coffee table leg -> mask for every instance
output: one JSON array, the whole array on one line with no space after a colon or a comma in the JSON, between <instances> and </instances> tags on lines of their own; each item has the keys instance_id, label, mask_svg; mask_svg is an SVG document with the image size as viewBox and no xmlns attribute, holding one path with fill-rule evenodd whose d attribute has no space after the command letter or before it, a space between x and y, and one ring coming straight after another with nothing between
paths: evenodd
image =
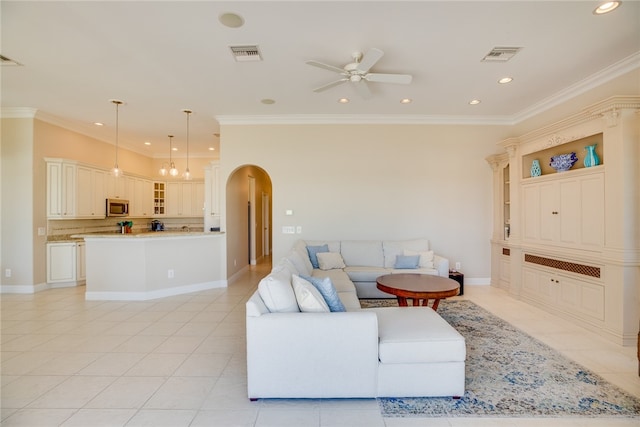
<instances>
[{"instance_id":1,"label":"coffee table leg","mask_svg":"<svg viewBox=\"0 0 640 427\"><path fill-rule=\"evenodd\" d=\"M438 307L440 299L434 299L434 301L432 307L433 310L436 311Z\"/></svg>"},{"instance_id":2,"label":"coffee table leg","mask_svg":"<svg viewBox=\"0 0 640 427\"><path fill-rule=\"evenodd\" d=\"M398 305L401 307L406 307L408 306L407 299L406 297L402 297L398 296L397 298L398 302Z\"/></svg>"}]
</instances>

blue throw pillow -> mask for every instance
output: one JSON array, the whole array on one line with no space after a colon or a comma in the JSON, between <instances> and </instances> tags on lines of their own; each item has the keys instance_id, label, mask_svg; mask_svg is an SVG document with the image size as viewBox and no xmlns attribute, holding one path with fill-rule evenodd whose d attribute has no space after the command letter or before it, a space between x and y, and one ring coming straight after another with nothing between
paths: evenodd
<instances>
[{"instance_id":1,"label":"blue throw pillow","mask_svg":"<svg viewBox=\"0 0 640 427\"><path fill-rule=\"evenodd\" d=\"M317 277L305 276L301 275L302 278L308 281L314 285L318 290L325 300L331 312L345 312L346 310L338 295L337 291L329 277L321 278Z\"/></svg>"},{"instance_id":2,"label":"blue throw pillow","mask_svg":"<svg viewBox=\"0 0 640 427\"><path fill-rule=\"evenodd\" d=\"M394 269L414 269L418 268L419 263L420 259L420 255L396 255L396 261L394 265Z\"/></svg>"},{"instance_id":3,"label":"blue throw pillow","mask_svg":"<svg viewBox=\"0 0 640 427\"><path fill-rule=\"evenodd\" d=\"M329 252L329 249L327 244L323 244L325 245L315 246L307 246L307 251L309 255L309 258L314 269L318 269L319 265L316 254L320 252Z\"/></svg>"}]
</instances>

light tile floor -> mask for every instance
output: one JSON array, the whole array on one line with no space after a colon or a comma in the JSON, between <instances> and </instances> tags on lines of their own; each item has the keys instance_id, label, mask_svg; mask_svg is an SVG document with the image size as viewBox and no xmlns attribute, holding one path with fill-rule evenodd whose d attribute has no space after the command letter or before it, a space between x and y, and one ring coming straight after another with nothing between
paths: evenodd
<instances>
[{"instance_id":1,"label":"light tile floor","mask_svg":"<svg viewBox=\"0 0 640 427\"><path fill-rule=\"evenodd\" d=\"M476 419L382 418L375 399L283 400L249 401L246 396L246 380L244 328L244 303L268 268L268 263L254 267L228 288L142 302L84 301L84 287L47 290L33 295L1 295L1 422L2 426L212 426L506 426L639 426L639 419ZM536 337L635 395L640 396L640 380L637 374L636 349L612 344L592 333L508 296L504 291L487 286L466 286L464 296Z\"/></svg>"}]
</instances>

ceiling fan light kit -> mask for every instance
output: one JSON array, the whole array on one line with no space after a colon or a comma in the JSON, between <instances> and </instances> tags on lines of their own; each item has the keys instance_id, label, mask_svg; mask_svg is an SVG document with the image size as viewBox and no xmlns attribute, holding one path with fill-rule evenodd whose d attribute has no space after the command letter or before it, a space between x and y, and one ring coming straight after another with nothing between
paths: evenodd
<instances>
[{"instance_id":1,"label":"ceiling fan light kit","mask_svg":"<svg viewBox=\"0 0 640 427\"><path fill-rule=\"evenodd\" d=\"M372 94L368 86L367 82L402 84L409 84L412 80L412 76L407 74L387 74L370 72L371 68L381 59L384 54L382 50L375 48L371 48L364 55L360 52L356 52L352 54L353 62L348 64L341 68L313 60L306 61L307 64L313 66L338 73L343 76L339 79L312 90L315 92L321 92L332 88L346 82L353 83L356 90L362 98L366 99L370 98Z\"/></svg>"}]
</instances>

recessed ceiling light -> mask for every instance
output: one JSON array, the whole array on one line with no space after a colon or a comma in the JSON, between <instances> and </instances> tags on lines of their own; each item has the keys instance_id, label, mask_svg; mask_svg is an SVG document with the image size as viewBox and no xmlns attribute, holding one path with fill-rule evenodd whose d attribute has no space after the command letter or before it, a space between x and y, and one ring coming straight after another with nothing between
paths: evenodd
<instances>
[{"instance_id":1,"label":"recessed ceiling light","mask_svg":"<svg viewBox=\"0 0 640 427\"><path fill-rule=\"evenodd\" d=\"M219 16L219 22L226 26L230 28L237 28L241 27L244 23L244 19L240 15L233 13L224 13Z\"/></svg>"},{"instance_id":2,"label":"recessed ceiling light","mask_svg":"<svg viewBox=\"0 0 640 427\"><path fill-rule=\"evenodd\" d=\"M474 99L469 102L470 105L477 105L481 103L482 102L478 99Z\"/></svg>"},{"instance_id":3,"label":"recessed ceiling light","mask_svg":"<svg viewBox=\"0 0 640 427\"><path fill-rule=\"evenodd\" d=\"M351 101L347 98L342 98L338 99L338 102L344 104L346 104L350 102Z\"/></svg>"},{"instance_id":4,"label":"recessed ceiling light","mask_svg":"<svg viewBox=\"0 0 640 427\"><path fill-rule=\"evenodd\" d=\"M99 126L103 126L104 124L100 122L94 122L94 125Z\"/></svg>"},{"instance_id":5,"label":"recessed ceiling light","mask_svg":"<svg viewBox=\"0 0 640 427\"><path fill-rule=\"evenodd\" d=\"M499 78L498 83L503 84L509 83L513 81L513 78L511 77L504 77L500 79Z\"/></svg>"},{"instance_id":6,"label":"recessed ceiling light","mask_svg":"<svg viewBox=\"0 0 640 427\"><path fill-rule=\"evenodd\" d=\"M261 102L262 103L266 105L270 105L275 104L276 101L272 99L262 99Z\"/></svg>"},{"instance_id":7,"label":"recessed ceiling light","mask_svg":"<svg viewBox=\"0 0 640 427\"><path fill-rule=\"evenodd\" d=\"M213 147L209 147L208 150L211 151L215 151L215 148Z\"/></svg>"},{"instance_id":8,"label":"recessed ceiling light","mask_svg":"<svg viewBox=\"0 0 640 427\"><path fill-rule=\"evenodd\" d=\"M400 100L400 103L403 104L408 104L412 102L412 99L408 98L404 98Z\"/></svg>"},{"instance_id":9,"label":"recessed ceiling light","mask_svg":"<svg viewBox=\"0 0 640 427\"><path fill-rule=\"evenodd\" d=\"M174 147L173 146L172 151L178 151L178 148Z\"/></svg>"},{"instance_id":10,"label":"recessed ceiling light","mask_svg":"<svg viewBox=\"0 0 640 427\"><path fill-rule=\"evenodd\" d=\"M151 145L151 142L146 141L145 143L144 141L144 145L149 146Z\"/></svg>"},{"instance_id":11,"label":"recessed ceiling light","mask_svg":"<svg viewBox=\"0 0 640 427\"><path fill-rule=\"evenodd\" d=\"M621 2L622 1L604 1L606 2L601 2L595 10L594 8L593 14L598 15L600 15L608 13L614 10L620 6Z\"/></svg>"}]
</instances>

